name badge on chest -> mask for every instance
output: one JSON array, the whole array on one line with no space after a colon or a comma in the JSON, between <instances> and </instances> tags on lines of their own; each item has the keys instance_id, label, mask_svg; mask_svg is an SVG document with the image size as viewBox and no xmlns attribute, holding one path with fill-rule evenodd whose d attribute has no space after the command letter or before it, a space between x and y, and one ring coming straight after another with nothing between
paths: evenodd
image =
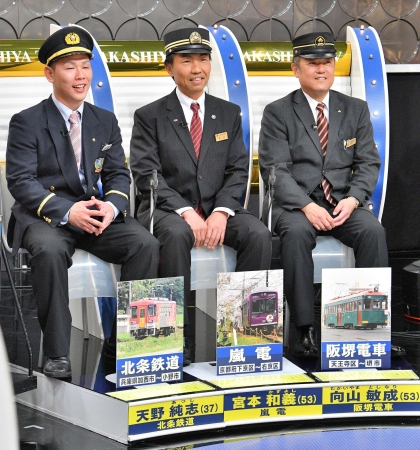
<instances>
[{"instance_id":1,"label":"name badge on chest","mask_svg":"<svg viewBox=\"0 0 420 450\"><path fill-rule=\"evenodd\" d=\"M216 134L215 137L216 142L222 141L225 140L229 139L228 138L228 136L227 132L223 132L223 133Z\"/></svg>"}]
</instances>

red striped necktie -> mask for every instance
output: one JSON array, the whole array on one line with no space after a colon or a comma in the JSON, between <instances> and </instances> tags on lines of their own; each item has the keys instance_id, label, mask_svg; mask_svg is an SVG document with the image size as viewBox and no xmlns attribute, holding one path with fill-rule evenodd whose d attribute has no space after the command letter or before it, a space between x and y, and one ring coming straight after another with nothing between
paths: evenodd
<instances>
[{"instance_id":1,"label":"red striped necktie","mask_svg":"<svg viewBox=\"0 0 420 450\"><path fill-rule=\"evenodd\" d=\"M199 103L192 103L191 108L193 112L193 116L190 125L190 132L193 143L194 149L198 160L200 152L202 137L202 125L201 120L198 113L199 107Z\"/></svg>"},{"instance_id":2,"label":"red striped necktie","mask_svg":"<svg viewBox=\"0 0 420 450\"><path fill-rule=\"evenodd\" d=\"M198 112L200 105L194 102L190 105L193 112L193 116L190 125L190 132L197 160L199 159L202 137L202 124ZM200 203L195 209L195 212L204 220L206 220L206 215Z\"/></svg>"},{"instance_id":3,"label":"red striped necktie","mask_svg":"<svg viewBox=\"0 0 420 450\"><path fill-rule=\"evenodd\" d=\"M325 103L318 103L316 108L318 112L317 121L317 128L320 140L321 147L322 151L322 155L325 159L327 149L328 139L328 122L326 117L324 114ZM337 203L331 196L331 191L332 187L329 181L324 177L321 184L325 197L334 207Z\"/></svg>"}]
</instances>

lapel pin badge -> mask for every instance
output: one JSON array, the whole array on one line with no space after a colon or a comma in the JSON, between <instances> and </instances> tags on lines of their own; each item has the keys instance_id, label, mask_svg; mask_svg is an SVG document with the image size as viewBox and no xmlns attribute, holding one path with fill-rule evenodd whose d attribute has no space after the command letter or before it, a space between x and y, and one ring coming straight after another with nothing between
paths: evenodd
<instances>
[{"instance_id":1,"label":"lapel pin badge","mask_svg":"<svg viewBox=\"0 0 420 450\"><path fill-rule=\"evenodd\" d=\"M110 149L112 146L112 144L103 144L101 151L105 151Z\"/></svg>"},{"instance_id":2,"label":"lapel pin badge","mask_svg":"<svg viewBox=\"0 0 420 450\"><path fill-rule=\"evenodd\" d=\"M177 122L179 120L177 119L173 119L173 122Z\"/></svg>"},{"instance_id":3,"label":"lapel pin badge","mask_svg":"<svg viewBox=\"0 0 420 450\"><path fill-rule=\"evenodd\" d=\"M339 110L336 112L341 113L341 110Z\"/></svg>"},{"instance_id":4,"label":"lapel pin badge","mask_svg":"<svg viewBox=\"0 0 420 450\"><path fill-rule=\"evenodd\" d=\"M216 115L212 115L211 117L213 120L216 119Z\"/></svg>"},{"instance_id":5,"label":"lapel pin badge","mask_svg":"<svg viewBox=\"0 0 420 450\"><path fill-rule=\"evenodd\" d=\"M97 158L95 161L94 165L95 169L95 173L98 173L102 171L104 160L104 158Z\"/></svg>"}]
</instances>

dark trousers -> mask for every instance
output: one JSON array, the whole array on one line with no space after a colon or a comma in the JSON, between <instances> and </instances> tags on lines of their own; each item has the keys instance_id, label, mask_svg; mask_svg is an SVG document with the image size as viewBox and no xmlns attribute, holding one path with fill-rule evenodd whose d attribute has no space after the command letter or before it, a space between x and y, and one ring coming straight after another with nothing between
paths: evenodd
<instances>
[{"instance_id":1,"label":"dark trousers","mask_svg":"<svg viewBox=\"0 0 420 450\"><path fill-rule=\"evenodd\" d=\"M159 243L153 236L132 217L126 217L125 222L111 223L100 236L78 233L65 226L52 228L45 222L41 222L30 225L26 230L23 239L23 247L27 249L32 256L30 261L32 286L38 310L38 319L44 334L44 354L50 357L66 356L69 352L71 328L71 315L69 309L68 282L68 275L67 270L72 266L72 257L76 247L87 251L107 262L121 265L121 281L126 281L153 278L157 277L159 254Z\"/></svg>"},{"instance_id":2,"label":"dark trousers","mask_svg":"<svg viewBox=\"0 0 420 450\"><path fill-rule=\"evenodd\" d=\"M331 235L349 247L353 247L357 268L381 267L388 267L388 256L385 230L375 216L368 210L361 208L355 210L344 224L328 232L318 232L308 220L302 211L298 210L282 212L275 225L275 231L280 237L280 249L284 275L284 291L296 326L314 325L314 291L313 287L314 273L314 266L312 256L312 251L316 245L316 236L321 235ZM332 214L333 208L325 200L318 203Z\"/></svg>"},{"instance_id":3,"label":"dark trousers","mask_svg":"<svg viewBox=\"0 0 420 450\"><path fill-rule=\"evenodd\" d=\"M194 244L194 236L190 227L180 215L174 213L166 216L154 224L154 234L160 242L160 254L159 277L165 277L184 276L184 322L187 318L186 307L190 295L191 283L191 250ZM250 213L238 213L228 218L224 244L233 248L237 251L237 260L236 271L266 270L270 268L271 258L271 234L264 224Z\"/></svg>"}]
</instances>

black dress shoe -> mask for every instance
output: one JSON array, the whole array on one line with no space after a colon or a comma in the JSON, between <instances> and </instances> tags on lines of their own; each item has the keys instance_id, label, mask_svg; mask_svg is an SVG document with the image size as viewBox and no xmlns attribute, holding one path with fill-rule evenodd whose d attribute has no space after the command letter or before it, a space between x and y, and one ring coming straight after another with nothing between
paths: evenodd
<instances>
[{"instance_id":1,"label":"black dress shoe","mask_svg":"<svg viewBox=\"0 0 420 450\"><path fill-rule=\"evenodd\" d=\"M405 356L406 352L404 348L396 345L393 345L391 342L391 358Z\"/></svg>"},{"instance_id":2,"label":"black dress shoe","mask_svg":"<svg viewBox=\"0 0 420 450\"><path fill-rule=\"evenodd\" d=\"M44 365L43 372L47 377L56 378L66 378L70 377L72 373L71 370L71 366L69 358L67 356L54 358L47 357L47 361Z\"/></svg>"},{"instance_id":3,"label":"black dress shoe","mask_svg":"<svg viewBox=\"0 0 420 450\"><path fill-rule=\"evenodd\" d=\"M316 340L316 334L314 328L311 326L304 330L298 329L298 335L297 340L294 347L293 355L297 357L310 358L318 358L319 354L318 346Z\"/></svg>"}]
</instances>

